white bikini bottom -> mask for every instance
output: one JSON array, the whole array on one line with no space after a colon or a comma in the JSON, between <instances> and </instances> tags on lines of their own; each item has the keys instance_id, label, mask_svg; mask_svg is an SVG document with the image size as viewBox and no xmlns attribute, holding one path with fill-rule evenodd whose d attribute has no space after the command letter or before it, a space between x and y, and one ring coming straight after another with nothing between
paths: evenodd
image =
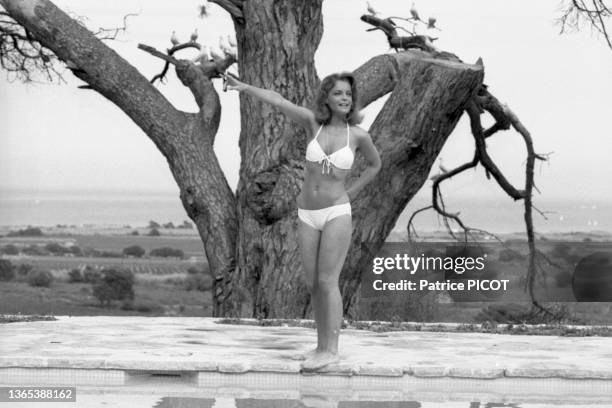
<instances>
[{"instance_id":1,"label":"white bikini bottom","mask_svg":"<svg viewBox=\"0 0 612 408\"><path fill-rule=\"evenodd\" d=\"M349 202L344 203L316 210L310 210L298 208L298 217L305 223L318 230L322 230L327 222L337 217L345 214L351 216L351 207Z\"/></svg>"}]
</instances>

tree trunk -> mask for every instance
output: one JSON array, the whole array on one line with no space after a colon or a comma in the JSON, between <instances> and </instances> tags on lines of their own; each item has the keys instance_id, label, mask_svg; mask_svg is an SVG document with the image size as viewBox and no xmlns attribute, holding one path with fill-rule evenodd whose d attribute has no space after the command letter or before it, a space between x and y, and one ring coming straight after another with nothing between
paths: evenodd
<instances>
[{"instance_id":1,"label":"tree trunk","mask_svg":"<svg viewBox=\"0 0 612 408\"><path fill-rule=\"evenodd\" d=\"M241 160L240 177L237 193L239 233L237 247L237 275L233 285L235 298L242 306L242 315L265 317L303 316L309 298L300 280L301 270L297 248L295 213L295 199L300 190L303 168L301 156L308 136L305 130L273 108L242 94L240 100L242 124L240 138ZM321 9L321 0L304 2L300 0L284 1L263 0L244 2L245 25L236 24L240 75L246 82L256 86L275 90L296 104L304 105L311 100L319 82L314 65L314 56L323 32Z\"/></svg>"}]
</instances>

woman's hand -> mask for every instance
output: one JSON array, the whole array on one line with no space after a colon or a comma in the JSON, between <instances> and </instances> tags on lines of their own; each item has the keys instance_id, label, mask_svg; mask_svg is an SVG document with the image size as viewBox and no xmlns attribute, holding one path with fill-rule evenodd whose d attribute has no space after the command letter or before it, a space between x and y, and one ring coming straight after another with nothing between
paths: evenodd
<instances>
[{"instance_id":1,"label":"woman's hand","mask_svg":"<svg viewBox=\"0 0 612 408\"><path fill-rule=\"evenodd\" d=\"M225 89L241 91L245 90L247 86L245 83L241 82L237 79L237 77L232 74L228 73L225 73L223 77L225 84Z\"/></svg>"}]
</instances>

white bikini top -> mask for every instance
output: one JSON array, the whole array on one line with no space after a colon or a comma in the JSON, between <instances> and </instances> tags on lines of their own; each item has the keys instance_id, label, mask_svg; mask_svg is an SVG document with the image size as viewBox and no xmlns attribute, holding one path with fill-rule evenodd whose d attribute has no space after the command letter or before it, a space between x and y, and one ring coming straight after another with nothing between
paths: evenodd
<instances>
[{"instance_id":1,"label":"white bikini top","mask_svg":"<svg viewBox=\"0 0 612 408\"><path fill-rule=\"evenodd\" d=\"M351 169L354 159L354 155L349 146L349 126L347 122L347 145L329 155L325 154L317 139L323 126L320 127L316 135L307 146L306 153L306 160L313 162L317 162L322 164L322 173L330 173L332 164L336 167L342 169Z\"/></svg>"}]
</instances>

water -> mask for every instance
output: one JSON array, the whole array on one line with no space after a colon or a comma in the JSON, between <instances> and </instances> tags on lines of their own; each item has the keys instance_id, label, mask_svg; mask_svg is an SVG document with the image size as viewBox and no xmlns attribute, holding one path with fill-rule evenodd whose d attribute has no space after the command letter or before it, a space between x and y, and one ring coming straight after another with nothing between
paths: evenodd
<instances>
[{"instance_id":1,"label":"water","mask_svg":"<svg viewBox=\"0 0 612 408\"><path fill-rule=\"evenodd\" d=\"M168 192L100 191L60 191L0 190L0 225L9 226L54 226L60 224L83 226L81 225L147 226L149 221L181 223L188 218L177 193ZM538 208L546 213L546 219L534 211L533 215L535 227L538 232L612 231L612 202L601 200L552 200L540 199L535 203ZM449 212L460 211L462 218L467 225L497 233L524 232L523 203L504 198L498 200L476 199L447 200ZM445 229L439 218L432 210L417 215L415 225L419 231L431 231ZM412 212L430 204L427 197L417 197L408 206L398 219L396 230L405 231L407 222Z\"/></svg>"},{"instance_id":2,"label":"water","mask_svg":"<svg viewBox=\"0 0 612 408\"><path fill-rule=\"evenodd\" d=\"M56 377L43 375L36 381L32 380L30 385L52 384L56 386L75 387L76 402L50 404L56 407L101 408L332 408L547 408L557 407L578 408L610 408L612 404L612 385L610 380L506 377L495 379L457 378L440 377L434 378L364 376L292 375L265 372L238 374L222 374L213 372L165 373L153 374L142 372L125 373L127 379L114 385L103 385L113 383L112 378L101 375L95 384L79 375L76 369L76 375L64 375ZM48 402L19 404L24 407L50 407ZM0 407L16 406L0 402ZM16 384L15 378L11 377L10 384Z\"/></svg>"},{"instance_id":3,"label":"water","mask_svg":"<svg viewBox=\"0 0 612 408\"><path fill-rule=\"evenodd\" d=\"M181 224L183 220L188 220L187 215L181 204L178 194L149 192L123 192L113 191L105 192L83 191L0 191L0 225L11 226L54 226L59 224L83 226L83 225L146 226L151 219L161 223L173 222L175 224Z\"/></svg>"},{"instance_id":4,"label":"water","mask_svg":"<svg viewBox=\"0 0 612 408\"><path fill-rule=\"evenodd\" d=\"M610 402L598 400L594 398L574 399L564 399L554 398L546 400L541 397L526 397L519 399L500 397L482 397L465 395L461 397L445 395L444 390L418 399L388 399L373 396L360 399L351 399L347 397L336 397L323 394L312 393L286 398L276 398L272 396L259 398L226 395L214 397L195 392L184 396L172 395L161 396L153 391L140 393L127 391L77 393L77 402L52 402L51 406L58 407L91 408L256 408L500 408L504 407L511 408L610 408ZM46 408L50 406L49 402L21 402L19 406ZM0 403L0 407L7 406L11 403Z\"/></svg>"}]
</instances>

